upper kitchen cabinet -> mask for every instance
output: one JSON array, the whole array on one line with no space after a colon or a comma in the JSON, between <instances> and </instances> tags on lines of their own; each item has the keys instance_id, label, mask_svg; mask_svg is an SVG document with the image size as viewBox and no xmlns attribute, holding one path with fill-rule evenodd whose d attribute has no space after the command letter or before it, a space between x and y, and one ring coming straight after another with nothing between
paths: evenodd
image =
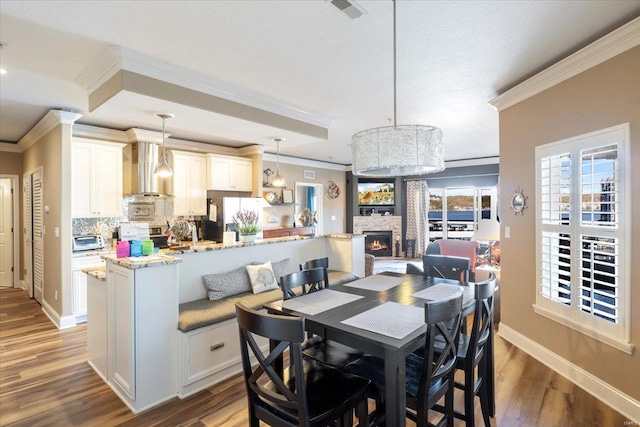
<instances>
[{"instance_id":1,"label":"upper kitchen cabinet","mask_svg":"<svg viewBox=\"0 0 640 427\"><path fill-rule=\"evenodd\" d=\"M82 138L74 138L72 145L72 217L77 218L104 217L122 217L123 180L123 144L91 140Z\"/></svg>"},{"instance_id":2,"label":"upper kitchen cabinet","mask_svg":"<svg viewBox=\"0 0 640 427\"><path fill-rule=\"evenodd\" d=\"M172 150L172 165L174 172L172 180L169 180L170 194L175 195L174 206L174 216L206 215L207 183L207 157L203 154L184 152Z\"/></svg>"},{"instance_id":3,"label":"upper kitchen cabinet","mask_svg":"<svg viewBox=\"0 0 640 427\"><path fill-rule=\"evenodd\" d=\"M240 157L226 156L209 154L208 158L209 182L208 189L212 190L235 191L252 191L252 160Z\"/></svg>"}]
</instances>

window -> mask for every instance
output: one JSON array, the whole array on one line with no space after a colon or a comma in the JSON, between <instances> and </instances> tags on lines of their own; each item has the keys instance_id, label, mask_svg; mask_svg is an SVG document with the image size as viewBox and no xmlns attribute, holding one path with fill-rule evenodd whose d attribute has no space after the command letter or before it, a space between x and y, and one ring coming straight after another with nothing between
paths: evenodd
<instances>
[{"instance_id":1,"label":"window","mask_svg":"<svg viewBox=\"0 0 640 427\"><path fill-rule=\"evenodd\" d=\"M627 157L629 128L627 124L536 147L536 193L537 277L538 289L535 308L536 312L551 318L631 354L629 322L630 316L629 297L630 293L629 244L631 234L629 177L625 161Z\"/></svg>"},{"instance_id":2,"label":"window","mask_svg":"<svg viewBox=\"0 0 640 427\"><path fill-rule=\"evenodd\" d=\"M478 188L474 187L464 187L462 188L430 189L429 194L430 198L429 205L429 240L432 242L439 239L452 239L471 240L477 228L477 221L481 219L496 218L497 192L497 187Z\"/></svg>"}]
</instances>

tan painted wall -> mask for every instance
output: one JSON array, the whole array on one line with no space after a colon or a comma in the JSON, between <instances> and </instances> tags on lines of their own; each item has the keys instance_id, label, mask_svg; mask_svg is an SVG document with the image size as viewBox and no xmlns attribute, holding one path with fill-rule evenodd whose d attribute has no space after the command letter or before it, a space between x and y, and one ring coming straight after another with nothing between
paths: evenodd
<instances>
[{"instance_id":1,"label":"tan painted wall","mask_svg":"<svg viewBox=\"0 0 640 427\"><path fill-rule=\"evenodd\" d=\"M640 68L640 47L636 47L597 66L501 112L499 116L500 126L500 166L502 226L511 228L511 238L501 240L501 298L502 322L522 334L630 396L640 400L640 298L640 166ZM632 193L632 252L630 258L632 267L631 280L632 287L631 340L636 347L635 355L629 355L546 318L535 314L532 307L535 302L536 287L535 260L535 177L534 150L536 146L605 128L630 122L631 157ZM529 207L522 216L515 216L510 212L508 201L519 185L523 190Z\"/></svg>"},{"instance_id":2,"label":"tan painted wall","mask_svg":"<svg viewBox=\"0 0 640 427\"><path fill-rule=\"evenodd\" d=\"M345 196L346 172L327 169L323 169L314 167L293 165L280 163L280 170L286 181L286 187L295 191L295 183L300 182L318 184L323 184L323 188L327 181L332 180L337 184L341 191L340 197L333 199L327 198L323 189L323 208L322 217L317 219L323 222L323 233L343 233L346 229L346 220L345 216L346 202ZM286 219L287 223L280 224L280 226L292 226L293 212L293 206L282 206L284 207L269 208L274 214ZM304 170L311 170L315 171L315 179L304 179ZM275 162L264 161L263 164L264 169L269 168L275 171ZM266 180L266 175L260 172L261 178ZM331 216L335 216L336 220L331 220ZM296 225L300 224L296 218Z\"/></svg>"},{"instance_id":3,"label":"tan painted wall","mask_svg":"<svg viewBox=\"0 0 640 427\"><path fill-rule=\"evenodd\" d=\"M71 125L59 125L23 152L23 172L33 171L39 167L43 166L43 200L44 206L49 206L49 212L44 212L44 224L46 232L44 238L44 291L43 298L60 316L71 315L71 275L70 271L71 247L70 188L71 177L70 173L70 157ZM54 232L56 227L60 228L60 238L56 238ZM58 301L54 297L54 291L58 291Z\"/></svg>"},{"instance_id":4,"label":"tan painted wall","mask_svg":"<svg viewBox=\"0 0 640 427\"><path fill-rule=\"evenodd\" d=\"M18 192L18 201L19 205L18 212L18 217L16 223L16 233L23 229L23 192L21 191L23 183L23 153L4 152L0 152L0 174L17 175L19 178L18 188L14 190ZM18 258L19 280L22 280L24 275L24 257L22 249L22 239L20 235L18 253L19 251ZM19 286L19 283L14 283L14 286Z\"/></svg>"}]
</instances>

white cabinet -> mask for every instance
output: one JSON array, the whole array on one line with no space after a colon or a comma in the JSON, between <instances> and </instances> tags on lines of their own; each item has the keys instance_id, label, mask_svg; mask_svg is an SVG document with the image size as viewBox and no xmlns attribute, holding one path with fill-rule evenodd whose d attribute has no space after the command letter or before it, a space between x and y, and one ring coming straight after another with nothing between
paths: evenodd
<instances>
[{"instance_id":1,"label":"white cabinet","mask_svg":"<svg viewBox=\"0 0 640 427\"><path fill-rule=\"evenodd\" d=\"M99 255L83 256L81 255L76 257L72 257L72 311L76 323L80 323L86 321L87 317L87 275L81 271L86 268L104 266L105 264Z\"/></svg>"},{"instance_id":2,"label":"white cabinet","mask_svg":"<svg viewBox=\"0 0 640 427\"><path fill-rule=\"evenodd\" d=\"M178 319L178 268L176 264L130 269L108 262L107 267L107 342L108 367L107 380L110 386L135 414L176 396L177 348L176 339Z\"/></svg>"},{"instance_id":3,"label":"white cabinet","mask_svg":"<svg viewBox=\"0 0 640 427\"><path fill-rule=\"evenodd\" d=\"M172 166L174 171L173 178L171 185L170 193L175 196L174 205L174 216L206 215L207 167L207 159L205 155L201 154L183 152L172 150Z\"/></svg>"},{"instance_id":4,"label":"white cabinet","mask_svg":"<svg viewBox=\"0 0 640 427\"><path fill-rule=\"evenodd\" d=\"M72 175L72 217L77 218L104 217L120 217L122 213L123 186L122 182L123 168L123 150L124 144L96 141L80 138L73 138L71 167Z\"/></svg>"},{"instance_id":5,"label":"white cabinet","mask_svg":"<svg viewBox=\"0 0 640 427\"><path fill-rule=\"evenodd\" d=\"M107 287L106 280L100 280L92 276L87 276L87 349L89 354L89 358L88 362L103 380L107 381L108 375L107 344Z\"/></svg>"},{"instance_id":6,"label":"white cabinet","mask_svg":"<svg viewBox=\"0 0 640 427\"><path fill-rule=\"evenodd\" d=\"M252 160L239 157L215 155L209 153L208 158L209 184L207 189L215 190L238 191L252 191L253 169L253 165Z\"/></svg>"}]
</instances>

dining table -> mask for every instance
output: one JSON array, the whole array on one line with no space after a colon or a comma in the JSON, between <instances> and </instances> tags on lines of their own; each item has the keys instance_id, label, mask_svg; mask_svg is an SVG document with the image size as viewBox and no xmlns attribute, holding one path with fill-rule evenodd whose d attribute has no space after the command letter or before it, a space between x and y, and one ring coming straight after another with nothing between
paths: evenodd
<instances>
[{"instance_id":1,"label":"dining table","mask_svg":"<svg viewBox=\"0 0 640 427\"><path fill-rule=\"evenodd\" d=\"M305 327L308 332L381 358L384 362L386 427L406 426L406 356L424 345L426 332L424 305L427 301L447 298L461 290L463 294L463 316L472 314L475 308L474 289L465 282L419 275L413 275L390 272L383 272L347 283L338 285L291 299L275 301L264 306L269 313L299 316L305 318ZM492 359L493 353L489 352L487 372L493 372ZM493 377L489 381L490 394L493 395ZM490 395L490 407L494 405L494 398Z\"/></svg>"}]
</instances>

